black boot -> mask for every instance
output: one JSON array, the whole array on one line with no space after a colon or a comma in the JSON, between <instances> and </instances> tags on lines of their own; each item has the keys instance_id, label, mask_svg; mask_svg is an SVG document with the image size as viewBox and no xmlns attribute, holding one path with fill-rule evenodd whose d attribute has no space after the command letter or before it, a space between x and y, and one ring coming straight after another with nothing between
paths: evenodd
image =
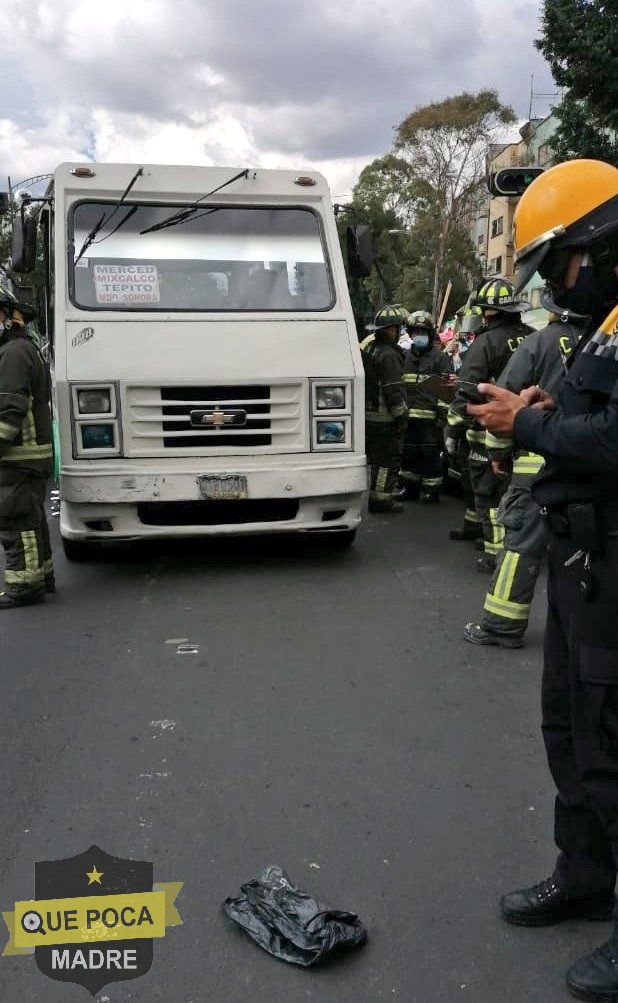
<instances>
[{"instance_id":1,"label":"black boot","mask_svg":"<svg viewBox=\"0 0 618 1003\"><path fill-rule=\"evenodd\" d=\"M421 490L420 495L420 502L424 504L431 504L438 503L440 499L438 491L430 490Z\"/></svg>"},{"instance_id":2,"label":"black boot","mask_svg":"<svg viewBox=\"0 0 618 1003\"><path fill-rule=\"evenodd\" d=\"M578 961L569 969L566 975L566 983L572 995L579 999L587 1001L604 1001L604 1003L618 1003L618 933L614 932L613 936L606 943Z\"/></svg>"},{"instance_id":3,"label":"black boot","mask_svg":"<svg viewBox=\"0 0 618 1003\"><path fill-rule=\"evenodd\" d=\"M0 610L13 608L21 606L26 606L38 604L45 602L45 592L42 590L34 592L25 592L21 594L12 595L2 592L0 594Z\"/></svg>"},{"instance_id":4,"label":"black boot","mask_svg":"<svg viewBox=\"0 0 618 1003\"><path fill-rule=\"evenodd\" d=\"M540 926L553 925L571 918L579 918L591 920L607 920L612 917L615 904L614 891L599 892L585 897L571 898L551 877L537 885L511 892L503 897L500 904L503 918L511 924L526 926ZM616 985L618 991L618 972Z\"/></svg>"},{"instance_id":5,"label":"black boot","mask_svg":"<svg viewBox=\"0 0 618 1003\"><path fill-rule=\"evenodd\" d=\"M521 636L504 634L498 634L487 630L477 623L470 622L465 625L464 632L464 639L471 643L479 645L492 645L507 648L521 648L523 645L523 640Z\"/></svg>"},{"instance_id":6,"label":"black boot","mask_svg":"<svg viewBox=\"0 0 618 1003\"><path fill-rule=\"evenodd\" d=\"M496 566L496 559L493 555L485 553L481 558L477 559L476 563L477 571L484 573L494 573Z\"/></svg>"},{"instance_id":7,"label":"black boot","mask_svg":"<svg viewBox=\"0 0 618 1003\"><path fill-rule=\"evenodd\" d=\"M471 526L467 526L464 524L463 528L459 529L450 530L449 534L449 538L454 541L473 541L483 536L481 527L476 528Z\"/></svg>"},{"instance_id":8,"label":"black boot","mask_svg":"<svg viewBox=\"0 0 618 1003\"><path fill-rule=\"evenodd\" d=\"M372 501L370 498L368 505L368 511L371 513L396 514L402 513L405 509L405 506L400 502L392 500L386 501Z\"/></svg>"},{"instance_id":9,"label":"black boot","mask_svg":"<svg viewBox=\"0 0 618 1003\"><path fill-rule=\"evenodd\" d=\"M417 482L411 481L398 482L393 492L393 497L397 500L417 501L419 497L419 487Z\"/></svg>"},{"instance_id":10,"label":"black boot","mask_svg":"<svg viewBox=\"0 0 618 1003\"><path fill-rule=\"evenodd\" d=\"M45 575L45 592L49 594L54 594L56 591L56 586L55 577L53 573Z\"/></svg>"}]
</instances>

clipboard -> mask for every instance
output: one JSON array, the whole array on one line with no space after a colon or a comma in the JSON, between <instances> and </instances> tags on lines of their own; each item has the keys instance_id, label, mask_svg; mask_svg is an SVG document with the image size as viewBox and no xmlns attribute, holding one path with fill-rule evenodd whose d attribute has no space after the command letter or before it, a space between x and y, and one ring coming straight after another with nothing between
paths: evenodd
<instances>
[{"instance_id":1,"label":"clipboard","mask_svg":"<svg viewBox=\"0 0 618 1003\"><path fill-rule=\"evenodd\" d=\"M454 398L458 388L456 381L451 381L446 377L438 374L434 374L422 383L423 388L427 388L438 400L449 405Z\"/></svg>"}]
</instances>

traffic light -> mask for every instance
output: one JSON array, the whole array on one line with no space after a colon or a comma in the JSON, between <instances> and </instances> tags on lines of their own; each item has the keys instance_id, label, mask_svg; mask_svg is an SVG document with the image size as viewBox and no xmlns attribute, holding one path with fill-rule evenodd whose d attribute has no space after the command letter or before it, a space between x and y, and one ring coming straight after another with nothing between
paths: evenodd
<instances>
[{"instance_id":1,"label":"traffic light","mask_svg":"<svg viewBox=\"0 0 618 1003\"><path fill-rule=\"evenodd\" d=\"M488 189L493 196L521 196L533 181L543 173L543 168L508 168L489 174L487 181Z\"/></svg>"}]
</instances>

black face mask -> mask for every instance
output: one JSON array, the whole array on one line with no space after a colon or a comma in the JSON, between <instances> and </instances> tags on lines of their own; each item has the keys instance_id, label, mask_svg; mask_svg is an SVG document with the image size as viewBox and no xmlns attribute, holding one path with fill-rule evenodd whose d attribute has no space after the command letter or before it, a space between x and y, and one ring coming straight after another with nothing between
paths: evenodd
<instances>
[{"instance_id":1,"label":"black face mask","mask_svg":"<svg viewBox=\"0 0 618 1003\"><path fill-rule=\"evenodd\" d=\"M593 327L598 326L605 318L611 309L618 301L618 278L613 270L617 260L616 249L613 244L606 244L592 251L592 262L581 265L574 287L568 290L561 290L554 295L554 300L557 306L582 316L590 317ZM561 266L566 268L568 251L563 251L564 261ZM550 283L555 288L554 276L546 275Z\"/></svg>"},{"instance_id":2,"label":"black face mask","mask_svg":"<svg viewBox=\"0 0 618 1003\"><path fill-rule=\"evenodd\" d=\"M580 270L575 285L571 289L563 291L555 298L555 303L560 307L578 315L591 317L592 323L596 325L601 322L618 299L618 280L614 274L607 275L600 279L593 266L582 266Z\"/></svg>"}]
</instances>

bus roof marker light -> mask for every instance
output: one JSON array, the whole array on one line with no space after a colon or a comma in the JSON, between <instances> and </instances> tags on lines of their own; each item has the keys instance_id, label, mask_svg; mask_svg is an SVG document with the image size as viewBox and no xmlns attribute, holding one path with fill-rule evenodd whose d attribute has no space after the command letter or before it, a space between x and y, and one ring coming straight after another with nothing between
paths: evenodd
<instances>
[{"instance_id":1,"label":"bus roof marker light","mask_svg":"<svg viewBox=\"0 0 618 1003\"><path fill-rule=\"evenodd\" d=\"M294 181L295 184L306 187L313 186L317 185L317 181L313 178L309 176L297 176Z\"/></svg>"},{"instance_id":2,"label":"bus roof marker light","mask_svg":"<svg viewBox=\"0 0 618 1003\"><path fill-rule=\"evenodd\" d=\"M96 176L96 172L90 167L85 165L83 165L72 168L70 172L73 176L80 178L92 178Z\"/></svg>"}]
</instances>

